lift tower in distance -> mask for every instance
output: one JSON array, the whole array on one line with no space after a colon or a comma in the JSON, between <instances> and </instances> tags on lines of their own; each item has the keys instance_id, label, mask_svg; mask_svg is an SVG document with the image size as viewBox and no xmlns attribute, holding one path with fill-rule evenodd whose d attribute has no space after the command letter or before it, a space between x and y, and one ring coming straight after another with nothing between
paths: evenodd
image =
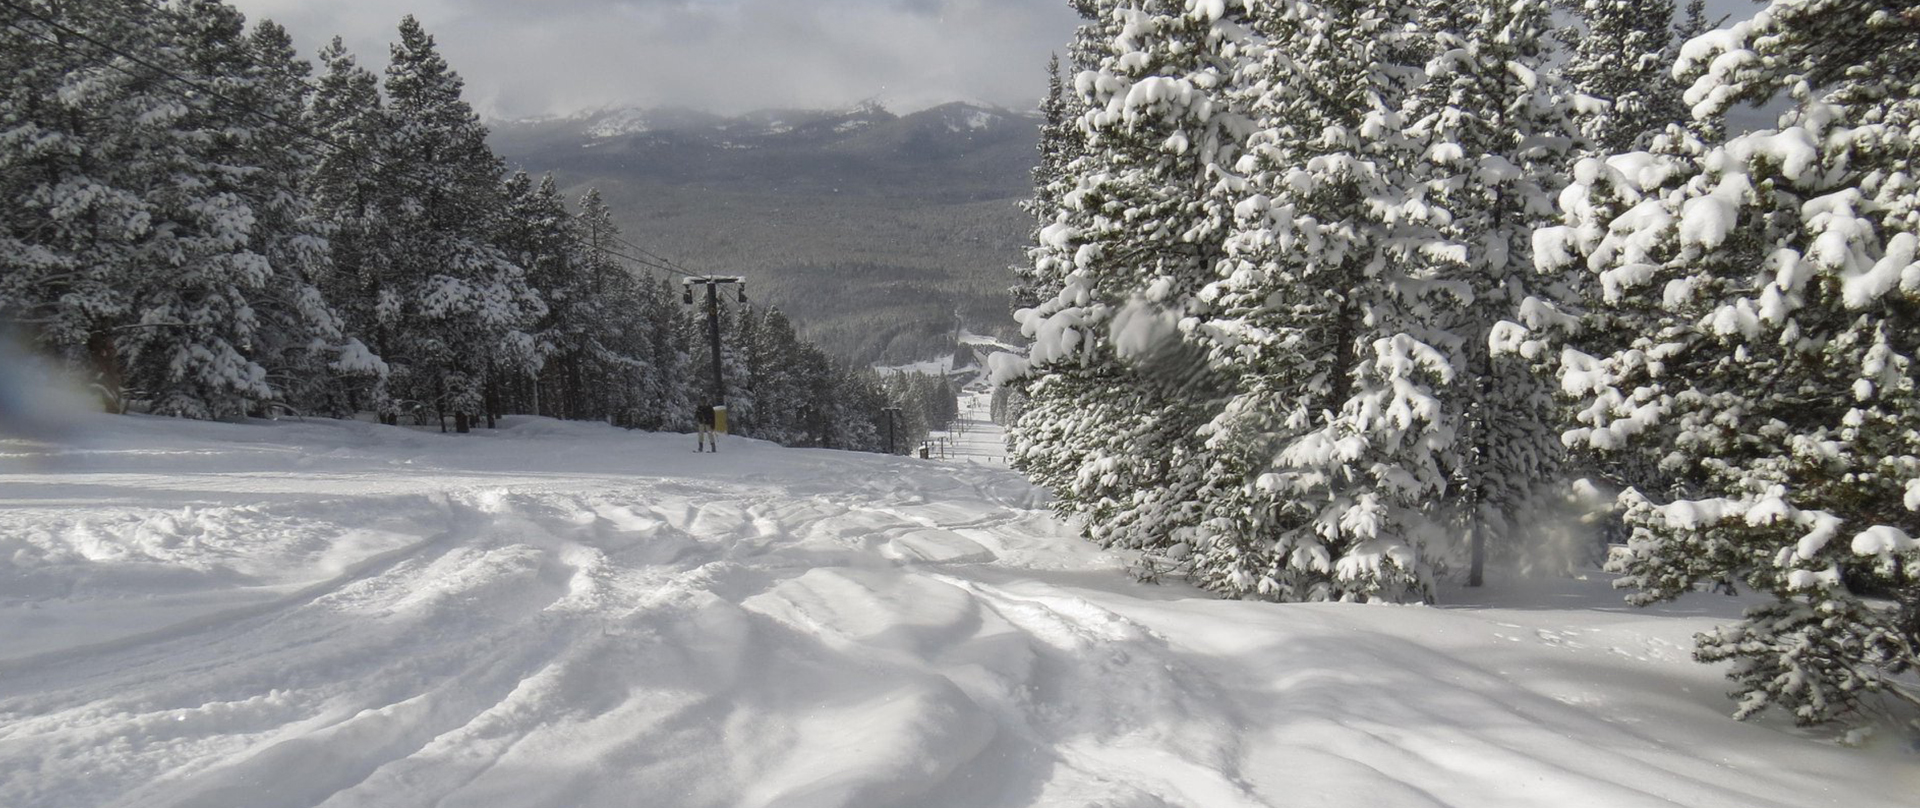
<instances>
[{"instance_id":1,"label":"lift tower in distance","mask_svg":"<svg viewBox=\"0 0 1920 808\"><path fill-rule=\"evenodd\" d=\"M713 380L714 400L710 406L724 406L726 399L721 356L721 334L719 318L718 288L726 284L736 284L738 289L738 301L743 304L747 302L743 278L735 276L710 276L688 277L683 280L683 303L690 305L694 303L694 285L706 286L706 305L711 347L711 365Z\"/></svg>"}]
</instances>

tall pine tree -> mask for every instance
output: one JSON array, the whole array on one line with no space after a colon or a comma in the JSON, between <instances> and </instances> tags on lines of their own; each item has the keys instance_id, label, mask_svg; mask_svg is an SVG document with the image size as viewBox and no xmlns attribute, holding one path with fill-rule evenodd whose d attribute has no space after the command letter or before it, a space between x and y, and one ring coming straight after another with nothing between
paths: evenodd
<instances>
[{"instance_id":1,"label":"tall pine tree","mask_svg":"<svg viewBox=\"0 0 1920 808\"><path fill-rule=\"evenodd\" d=\"M1228 107L1222 94L1249 34L1242 3L1088 2L1075 62L1092 66L1075 77L1075 90L1086 109L1079 122L1087 151L1072 160L1050 195L1064 205L1032 253L1034 278L1045 279L1050 297L1018 315L1033 342L1024 390L1031 402L1009 433L1013 463L1056 492L1058 507L1085 515L1090 537L1105 544L1163 550L1184 540L1198 520L1196 492L1205 482L1206 461L1198 431L1219 404L1205 391L1191 388L1161 347L1178 341L1164 322L1179 317L1223 257L1229 212L1209 190L1226 176L1247 135L1246 120ZM1115 345L1136 347L1144 362L1127 362Z\"/></svg>"},{"instance_id":2,"label":"tall pine tree","mask_svg":"<svg viewBox=\"0 0 1920 808\"><path fill-rule=\"evenodd\" d=\"M1418 145L1404 135L1402 109L1423 79L1424 46L1408 3L1337 2L1266 7L1254 18L1265 39L1233 83L1259 127L1237 169L1245 179L1219 185L1218 192L1234 206L1235 225L1220 278L1202 291L1214 314L1193 330L1215 367L1237 379L1237 392L1206 431L1219 483L1207 497L1201 539L1186 562L1200 583L1231 595L1287 600L1361 599L1420 600L1432 597L1430 550L1439 533L1436 505L1448 483L1451 422L1442 417L1436 391L1454 372L1423 316L1443 293L1418 249L1434 228L1407 212L1407 194L1398 184Z\"/></svg>"},{"instance_id":3,"label":"tall pine tree","mask_svg":"<svg viewBox=\"0 0 1920 808\"><path fill-rule=\"evenodd\" d=\"M1425 316L1447 336L1457 379L1441 397L1456 433L1453 499L1461 506L1470 584L1479 584L1487 557L1525 560L1530 532L1516 529L1559 477L1563 451L1555 433L1553 387L1523 362L1492 354L1491 342L1496 326L1533 294L1532 232L1552 216L1554 199L1564 181L1564 164L1580 142L1572 94L1553 68L1554 24L1547 4L1474 0L1429 3L1423 24L1434 38L1427 82L1408 107L1407 134L1423 141L1423 159L1411 166L1406 215L1431 223L1438 240L1424 249L1454 302Z\"/></svg>"},{"instance_id":4,"label":"tall pine tree","mask_svg":"<svg viewBox=\"0 0 1920 808\"><path fill-rule=\"evenodd\" d=\"M462 97L463 82L438 53L433 40L410 15L399 24L400 41L393 45L385 85L392 130L382 161L382 185L398 196L389 209L393 287L382 290L375 317L394 332L394 345L384 346L387 363L404 370L408 392L416 405L441 417L451 415L461 432L485 411L487 387L500 378L520 378L537 370L541 358L530 330L546 308L523 273L492 240L500 214L500 163L485 143L486 131Z\"/></svg>"},{"instance_id":5,"label":"tall pine tree","mask_svg":"<svg viewBox=\"0 0 1920 808\"><path fill-rule=\"evenodd\" d=\"M1777 706L1805 724L1829 720L1861 707L1864 695L1882 691L1920 702L1899 676L1920 661L1920 516L1920 400L1913 363L1920 335L1920 187L1916 187L1915 127L1920 125L1920 13L1847 0L1778 0L1750 21L1694 39L1682 51L1678 72L1693 82L1684 96L1698 119L1712 121L1734 103L1759 103L1783 91L1793 103L1774 129L1722 138L1680 129L1655 140L1653 150L1583 161L1563 202L1565 225L1540 232L1538 261L1546 272L1589 269L1604 292L1579 312L1535 304L1504 340L1515 351L1548 357L1558 335L1573 334L1557 356L1561 388L1576 400L1578 422L1565 440L1601 453L1656 451L1669 488L1623 494L1632 535L1618 568L1640 604L1675 598L1699 582L1737 576L1774 600L1748 610L1743 621L1699 636L1698 659L1729 662L1741 718ZM1871 581L1895 596L1895 609L1870 607L1852 588ZM1624 319L1637 329L1607 327Z\"/></svg>"},{"instance_id":6,"label":"tall pine tree","mask_svg":"<svg viewBox=\"0 0 1920 808\"><path fill-rule=\"evenodd\" d=\"M320 75L314 82L309 118L313 132L332 146L320 151L302 189L329 236L331 272L322 278L321 289L344 321L348 342L331 369L341 376L328 392L325 407L336 415L347 415L363 409L374 411L383 422L396 423L403 405L389 378L390 367L380 356L400 350L396 307L382 302L394 300L400 283L392 256L396 247L394 207L399 197L382 184L381 162L387 153L393 125L380 94L377 76L361 67L337 36L319 52Z\"/></svg>"},{"instance_id":7,"label":"tall pine tree","mask_svg":"<svg viewBox=\"0 0 1920 808\"><path fill-rule=\"evenodd\" d=\"M139 325L138 274L144 265L165 263L149 190L161 184L187 147L174 125L188 112L176 88L111 51L174 61L161 38L160 11L140 0L86 4L26 2L0 9L0 66L9 78L0 88L0 118L11 135L0 139L0 203L10 213L0 221L0 312L27 327L35 345L83 369L109 410L126 408L123 339Z\"/></svg>"}]
</instances>

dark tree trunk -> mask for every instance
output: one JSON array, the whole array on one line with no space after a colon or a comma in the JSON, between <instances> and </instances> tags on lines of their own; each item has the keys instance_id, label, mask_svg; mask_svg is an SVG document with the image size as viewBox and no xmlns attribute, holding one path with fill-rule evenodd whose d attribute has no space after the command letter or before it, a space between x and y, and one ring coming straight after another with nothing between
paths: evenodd
<instances>
[{"instance_id":1,"label":"dark tree trunk","mask_svg":"<svg viewBox=\"0 0 1920 808\"><path fill-rule=\"evenodd\" d=\"M104 411L116 414L124 412L123 380L118 360L116 341L111 331L96 331L90 335L86 345L89 357L94 367L101 400Z\"/></svg>"},{"instance_id":2,"label":"dark tree trunk","mask_svg":"<svg viewBox=\"0 0 1920 808\"><path fill-rule=\"evenodd\" d=\"M500 396L496 378L490 374L484 388L484 403L487 429L495 429L500 407Z\"/></svg>"},{"instance_id":3,"label":"dark tree trunk","mask_svg":"<svg viewBox=\"0 0 1920 808\"><path fill-rule=\"evenodd\" d=\"M567 362L567 373L569 393L569 418L573 420L583 420L586 416L586 408L583 401L582 384L579 359L577 355L569 355Z\"/></svg>"}]
</instances>

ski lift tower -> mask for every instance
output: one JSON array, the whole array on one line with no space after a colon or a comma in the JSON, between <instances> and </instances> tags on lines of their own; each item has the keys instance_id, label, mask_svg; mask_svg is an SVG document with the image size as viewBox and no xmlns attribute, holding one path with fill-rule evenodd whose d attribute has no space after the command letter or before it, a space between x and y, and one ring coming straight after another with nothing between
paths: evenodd
<instances>
[{"instance_id":1,"label":"ski lift tower","mask_svg":"<svg viewBox=\"0 0 1920 808\"><path fill-rule=\"evenodd\" d=\"M711 366L713 379L714 399L711 406L724 407L726 399L721 356L721 335L719 317L718 289L721 285L736 284L738 302L744 305L747 301L743 278L735 276L709 276L683 278L683 302L691 306L694 302L694 287L701 284L706 287L706 303L711 349Z\"/></svg>"}]
</instances>

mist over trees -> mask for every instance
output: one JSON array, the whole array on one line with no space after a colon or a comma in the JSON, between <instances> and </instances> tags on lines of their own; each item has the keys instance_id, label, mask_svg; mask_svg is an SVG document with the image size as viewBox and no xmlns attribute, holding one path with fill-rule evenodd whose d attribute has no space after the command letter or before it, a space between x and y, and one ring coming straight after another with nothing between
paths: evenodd
<instances>
[{"instance_id":1,"label":"mist over trees","mask_svg":"<svg viewBox=\"0 0 1920 808\"><path fill-rule=\"evenodd\" d=\"M1035 238L1012 293L1030 353L999 365L995 411L1009 423L1010 457L1099 543L1140 551L1142 576L1177 574L1228 596L1276 600L1433 601L1438 581L1568 567L1584 550L1547 528L1574 504L1620 490L1613 514L1629 537L1610 564L1637 604L1670 599L1710 581L1737 581L1773 599L1698 642L1698 658L1730 661L1741 717L1775 706L1810 724L1866 710L1875 692L1920 702L1900 677L1920 656L1920 415L1912 365L1920 306L1920 190L1914 185L1920 14L1862 0L1777 0L1750 21L1707 32L1701 5L1593 0L1565 5L1410 0L1292 3L1079 0L1085 22L1051 88L1032 202ZM1730 133L1728 113L1782 97L1791 103L1773 128Z\"/></svg>"},{"instance_id":2,"label":"mist over trees","mask_svg":"<svg viewBox=\"0 0 1920 808\"><path fill-rule=\"evenodd\" d=\"M334 39L311 64L296 57L287 32L268 20L253 26L218 0L23 2L0 9L0 66L10 77L0 102L0 198L10 214L0 224L0 316L35 349L86 380L107 409L200 418L371 413L385 423L433 424L463 432L516 412L668 430L692 428L695 408L717 402L707 371L705 313L682 305L678 279L636 273L619 256L627 250L598 191L567 201L551 179L506 172L463 94L463 83L415 18L402 19L383 76L363 66ZM734 432L791 444L880 451L883 408L895 403L884 380L803 343L778 309L729 303L722 319Z\"/></svg>"}]
</instances>

